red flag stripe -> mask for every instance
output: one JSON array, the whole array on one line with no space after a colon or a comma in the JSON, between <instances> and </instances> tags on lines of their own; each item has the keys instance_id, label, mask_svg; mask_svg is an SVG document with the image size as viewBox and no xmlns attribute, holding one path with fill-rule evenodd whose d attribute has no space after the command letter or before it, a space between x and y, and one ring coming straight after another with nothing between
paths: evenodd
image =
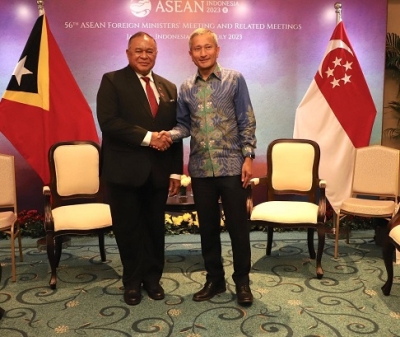
<instances>
[{"instance_id":1,"label":"red flag stripe","mask_svg":"<svg viewBox=\"0 0 400 337\"><path fill-rule=\"evenodd\" d=\"M320 69L315 76L315 80L328 103L338 120L356 148L368 145L374 121L376 114L376 110L372 98L356 56L346 34L343 22L340 22L334 31L326 53L321 65Z\"/></svg>"}]
</instances>

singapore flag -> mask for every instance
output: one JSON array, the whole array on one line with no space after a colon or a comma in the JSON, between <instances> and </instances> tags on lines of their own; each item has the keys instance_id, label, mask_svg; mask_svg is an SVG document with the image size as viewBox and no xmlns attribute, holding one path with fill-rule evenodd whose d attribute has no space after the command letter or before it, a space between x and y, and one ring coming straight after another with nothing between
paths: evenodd
<instances>
[{"instance_id":1,"label":"singapore flag","mask_svg":"<svg viewBox=\"0 0 400 337\"><path fill-rule=\"evenodd\" d=\"M338 209L341 205L342 201L350 196L355 149L364 146L368 146L376 113L376 109L357 58L347 36L342 20L337 25L333 33L320 66L311 84L296 111L294 131L293 137L311 139L319 144L321 151L321 156L319 176L327 181L326 196L334 209Z\"/></svg>"}]
</instances>

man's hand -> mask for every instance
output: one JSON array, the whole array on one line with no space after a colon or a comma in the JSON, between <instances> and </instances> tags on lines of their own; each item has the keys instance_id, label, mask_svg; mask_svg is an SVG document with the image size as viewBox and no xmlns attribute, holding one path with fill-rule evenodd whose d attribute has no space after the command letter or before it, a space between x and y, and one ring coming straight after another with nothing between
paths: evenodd
<instances>
[{"instance_id":1,"label":"man's hand","mask_svg":"<svg viewBox=\"0 0 400 337\"><path fill-rule=\"evenodd\" d=\"M172 143L172 141L170 136L168 132L164 131L163 130L161 134L157 132L152 132L152 134L150 143L150 147L154 148L160 151L164 151L168 149Z\"/></svg>"},{"instance_id":2,"label":"man's hand","mask_svg":"<svg viewBox=\"0 0 400 337\"><path fill-rule=\"evenodd\" d=\"M181 184L180 182L180 178L179 180L177 179L170 178L169 191L169 197L171 197L177 195Z\"/></svg>"},{"instance_id":3,"label":"man's hand","mask_svg":"<svg viewBox=\"0 0 400 337\"><path fill-rule=\"evenodd\" d=\"M252 169L253 159L246 157L242 167L242 171L241 180L243 184L243 188L247 188L247 187L249 184L252 177L253 173Z\"/></svg>"},{"instance_id":4,"label":"man's hand","mask_svg":"<svg viewBox=\"0 0 400 337\"><path fill-rule=\"evenodd\" d=\"M170 132L168 131L163 130L158 133L158 138L160 138L164 136L165 136L171 139L172 142L172 140L170 134Z\"/></svg>"}]
</instances>

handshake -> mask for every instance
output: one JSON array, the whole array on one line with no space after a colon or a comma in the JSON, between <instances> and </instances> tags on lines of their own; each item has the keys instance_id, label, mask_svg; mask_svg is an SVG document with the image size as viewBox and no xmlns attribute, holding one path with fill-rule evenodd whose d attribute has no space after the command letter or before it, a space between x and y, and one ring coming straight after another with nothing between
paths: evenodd
<instances>
[{"instance_id":1,"label":"handshake","mask_svg":"<svg viewBox=\"0 0 400 337\"><path fill-rule=\"evenodd\" d=\"M150 147L151 147L159 151L164 151L168 149L171 145L173 142L171 138L170 133L167 131L162 131L158 132L152 132L151 140L150 143Z\"/></svg>"}]
</instances>

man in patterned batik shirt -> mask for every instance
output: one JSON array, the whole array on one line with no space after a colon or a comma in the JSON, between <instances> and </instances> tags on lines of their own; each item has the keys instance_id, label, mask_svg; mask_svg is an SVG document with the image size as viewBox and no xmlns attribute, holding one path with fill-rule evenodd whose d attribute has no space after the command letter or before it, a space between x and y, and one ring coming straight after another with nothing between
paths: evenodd
<instances>
[{"instance_id":1,"label":"man in patterned batik shirt","mask_svg":"<svg viewBox=\"0 0 400 337\"><path fill-rule=\"evenodd\" d=\"M194 301L204 301L226 291L225 276L221 253L220 226L220 211L219 198L221 200L232 245L234 272L232 276L236 286L237 302L241 305L252 305L253 298L249 285L249 274L251 266L251 252L246 207L246 189L252 176L252 164L256 142L255 132L256 122L246 82L241 73L221 67L217 62L220 49L216 34L209 30L201 28L192 33L189 41L190 55L198 70L195 75L187 79L181 86L178 99L177 125L170 133L173 141L191 136L188 170L192 180L192 188L200 226L202 254L207 272L206 282L203 288L192 296Z\"/></svg>"}]
</instances>

